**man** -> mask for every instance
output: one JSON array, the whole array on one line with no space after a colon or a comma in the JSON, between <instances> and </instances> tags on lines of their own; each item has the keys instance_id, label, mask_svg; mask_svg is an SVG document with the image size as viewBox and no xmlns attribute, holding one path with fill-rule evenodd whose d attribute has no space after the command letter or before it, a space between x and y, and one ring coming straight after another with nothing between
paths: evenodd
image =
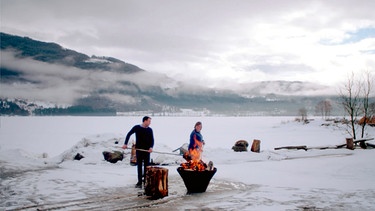
<instances>
[{"instance_id":1,"label":"man","mask_svg":"<svg viewBox=\"0 0 375 211\"><path fill-rule=\"evenodd\" d=\"M129 147L127 146L130 136L135 133L136 137L136 145L135 145L137 150L136 153L137 163L138 183L137 181L136 187L141 188L142 186L142 162L144 165L144 175L146 171L146 167L149 165L150 161L150 154L152 150L154 143L153 131L152 130L149 126L151 123L151 118L147 116L145 116L142 120L142 124L140 125L135 125L128 133L125 139L124 145L123 145L122 149L126 149Z\"/></svg>"}]
</instances>

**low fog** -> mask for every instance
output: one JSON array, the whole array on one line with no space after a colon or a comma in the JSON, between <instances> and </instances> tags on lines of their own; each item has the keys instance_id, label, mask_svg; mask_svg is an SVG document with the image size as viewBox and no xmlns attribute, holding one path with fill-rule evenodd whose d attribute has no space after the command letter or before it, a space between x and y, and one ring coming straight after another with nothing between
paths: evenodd
<instances>
[{"instance_id":1,"label":"low fog","mask_svg":"<svg viewBox=\"0 0 375 211\"><path fill-rule=\"evenodd\" d=\"M105 91L102 96L115 101L131 103L137 101L132 96L128 95L120 94L119 91L137 91L132 84L135 84L140 90L149 89L155 86L159 87L172 88L176 86L176 82L161 74L142 72L130 74L126 74L112 71L88 70L37 61L30 58L19 58L15 57L15 52L9 51L2 51L1 67L4 68L17 71L20 75L17 80L4 81L1 85L1 97L12 98L30 99L30 100L50 102L61 104L73 104L77 99L88 96L96 92ZM110 93L104 90L110 90Z\"/></svg>"},{"instance_id":2,"label":"low fog","mask_svg":"<svg viewBox=\"0 0 375 211\"><path fill-rule=\"evenodd\" d=\"M10 70L14 70L20 74L13 80L8 77L2 80L0 97L13 99L15 98L46 102L61 105L72 105L79 99L94 95L102 97L118 103L133 104L139 103L139 99L137 95L141 91L148 91L161 90L172 97L182 93L195 94L199 94L210 89L219 92L235 93L245 97L251 97L255 95L277 94L288 95L324 95L335 92L330 87L318 85L313 83L296 81L292 82L284 81L268 81L248 83L243 83L236 81L217 81L222 83L219 87L210 87L206 84L198 83L194 80L186 80L182 77L172 78L167 75L145 71L130 74L116 71L81 69L69 66L48 63L34 60L31 58L22 58L18 57L16 52L9 50L2 51L1 63L1 67Z\"/></svg>"}]
</instances>

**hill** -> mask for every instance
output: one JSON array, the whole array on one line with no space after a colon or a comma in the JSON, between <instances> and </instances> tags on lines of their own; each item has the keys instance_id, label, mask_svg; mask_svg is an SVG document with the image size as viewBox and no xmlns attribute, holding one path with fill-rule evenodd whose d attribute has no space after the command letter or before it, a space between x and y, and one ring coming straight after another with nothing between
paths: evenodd
<instances>
[{"instance_id":1,"label":"hill","mask_svg":"<svg viewBox=\"0 0 375 211\"><path fill-rule=\"evenodd\" d=\"M51 43L34 40L30 38L1 33L1 78L2 90L0 94L1 102L1 114L13 115L114 115L119 112L130 114L134 112L150 113L164 115L174 115L183 113L183 109L189 109L193 111L202 111L206 115L216 114L233 115L297 115L299 108L306 108L310 114L314 114L316 105L323 100L331 100L333 104L333 113L340 113L340 107L336 104L337 96L307 96L302 94L327 88L314 84L297 81L267 81L241 85L240 91L213 89L197 85L192 85L172 79L165 75L148 72L138 67L115 58L102 56L89 56L63 47L55 43Z\"/></svg>"}]
</instances>

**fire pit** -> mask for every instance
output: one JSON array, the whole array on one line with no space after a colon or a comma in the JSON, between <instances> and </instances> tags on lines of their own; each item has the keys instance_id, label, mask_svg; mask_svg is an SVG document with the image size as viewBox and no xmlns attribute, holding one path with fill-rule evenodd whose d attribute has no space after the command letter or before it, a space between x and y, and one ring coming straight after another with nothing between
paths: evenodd
<instances>
[{"instance_id":1,"label":"fire pit","mask_svg":"<svg viewBox=\"0 0 375 211\"><path fill-rule=\"evenodd\" d=\"M177 169L178 172L182 178L187 189L189 193L200 193L205 192L213 175L216 173L217 169L213 167L213 162L211 161L207 164L201 160L201 155L203 147L202 142L199 141L194 137L195 144L193 148L189 149L189 152L184 153L184 157L187 162L181 164Z\"/></svg>"},{"instance_id":2,"label":"fire pit","mask_svg":"<svg viewBox=\"0 0 375 211\"><path fill-rule=\"evenodd\" d=\"M212 169L214 170L195 171L190 169L185 169L182 167L177 168L177 170L182 178L187 189L188 193L200 193L205 192L208 186L210 181L218 169L214 168Z\"/></svg>"}]
</instances>

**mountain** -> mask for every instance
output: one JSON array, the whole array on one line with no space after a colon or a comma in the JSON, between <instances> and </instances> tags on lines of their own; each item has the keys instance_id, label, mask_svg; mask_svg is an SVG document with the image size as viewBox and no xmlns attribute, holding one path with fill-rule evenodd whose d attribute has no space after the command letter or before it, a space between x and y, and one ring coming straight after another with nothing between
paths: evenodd
<instances>
[{"instance_id":1,"label":"mountain","mask_svg":"<svg viewBox=\"0 0 375 211\"><path fill-rule=\"evenodd\" d=\"M0 33L1 37L1 74L0 113L8 115L16 114L24 115L114 115L119 112L130 112L145 111L163 114L177 113L187 108L192 110L207 111L211 114L250 115L296 115L299 109L303 107L308 109L310 113L314 113L315 107L318 102L328 99L334 102L338 101L336 96L306 96L302 93L324 90L326 88L315 84L296 81L269 81L246 84L239 84L240 88L238 91L212 89L177 81L165 75L152 73L133 65L112 57L96 56L89 56L72 50L66 49L55 43L49 43L4 33ZM338 106L333 107L338 111Z\"/></svg>"},{"instance_id":2,"label":"mountain","mask_svg":"<svg viewBox=\"0 0 375 211\"><path fill-rule=\"evenodd\" d=\"M134 65L128 64L120 60L110 57L102 57L92 56L90 57L86 55L72 50L66 49L57 44L53 43L48 43L34 40L30 38L17 36L1 33L1 50L8 50L12 49L15 50L15 56L19 58L31 58L37 61L60 64L68 66L71 66L82 69L91 69L123 72L124 73L135 73L133 72L145 71ZM7 74L18 74L8 70Z\"/></svg>"}]
</instances>

